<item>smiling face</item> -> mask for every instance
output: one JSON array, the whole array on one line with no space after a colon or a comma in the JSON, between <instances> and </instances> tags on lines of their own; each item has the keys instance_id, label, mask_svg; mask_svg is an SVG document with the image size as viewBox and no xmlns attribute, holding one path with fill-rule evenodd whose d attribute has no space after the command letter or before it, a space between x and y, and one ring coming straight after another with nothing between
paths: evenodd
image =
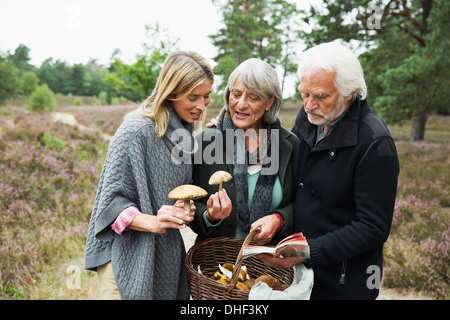
<instances>
[{"instance_id":1,"label":"smiling face","mask_svg":"<svg viewBox=\"0 0 450 320\"><path fill-rule=\"evenodd\" d=\"M174 100L173 103L174 108L177 113L179 118L189 123L193 123L197 121L201 120L201 115L205 110L211 99L212 83L210 80L205 80L204 82L193 89L190 93L186 95L182 95L180 100ZM180 95L177 95L177 99Z\"/></svg>"},{"instance_id":2,"label":"smiling face","mask_svg":"<svg viewBox=\"0 0 450 320\"><path fill-rule=\"evenodd\" d=\"M241 80L241 76L238 76L235 81L230 91L229 100L229 109L232 120L235 126L244 130L253 129L257 130L263 128L263 122L262 118L265 112L270 109L274 101L274 96L271 100L267 101L247 90Z\"/></svg>"},{"instance_id":3,"label":"smiling face","mask_svg":"<svg viewBox=\"0 0 450 320\"><path fill-rule=\"evenodd\" d=\"M351 99L351 96L346 97L342 100L340 94L336 88L334 82L336 73L327 72L323 70L319 70L310 76L309 81L303 78L301 79L301 83L298 89L301 93L304 104L304 108L308 115L308 120L313 124L318 125L322 125L329 128L330 124L340 117L348 107L348 103Z\"/></svg>"}]
</instances>

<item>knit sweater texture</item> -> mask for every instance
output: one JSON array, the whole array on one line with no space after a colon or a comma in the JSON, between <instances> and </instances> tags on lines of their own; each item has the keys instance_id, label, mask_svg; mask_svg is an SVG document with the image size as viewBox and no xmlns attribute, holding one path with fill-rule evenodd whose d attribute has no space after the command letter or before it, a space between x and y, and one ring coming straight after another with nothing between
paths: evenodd
<instances>
[{"instance_id":1,"label":"knit sweater texture","mask_svg":"<svg viewBox=\"0 0 450 320\"><path fill-rule=\"evenodd\" d=\"M167 229L165 233L159 234L129 230L120 235L114 232L110 226L122 210L130 206L136 206L142 213L156 215L161 206L175 203L168 199L168 194L174 187L191 182L192 172L192 164L173 161L172 151L179 146L171 137L174 131L187 130L190 136L191 124L180 121L174 111L170 111L169 126L164 137L160 139L155 136L155 126L153 120L138 115L128 116L119 128L111 141L101 176L93 207L86 244L85 261L85 269L96 271L96 267L111 261L116 282L122 299L189 299L184 266L185 248L180 232L176 229ZM184 153L189 155L189 149Z\"/></svg>"}]
</instances>

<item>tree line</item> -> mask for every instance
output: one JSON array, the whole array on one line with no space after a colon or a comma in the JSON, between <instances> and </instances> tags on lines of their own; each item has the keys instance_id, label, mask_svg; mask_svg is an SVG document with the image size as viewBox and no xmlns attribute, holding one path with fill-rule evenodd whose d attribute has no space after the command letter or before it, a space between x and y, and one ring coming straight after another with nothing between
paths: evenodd
<instances>
[{"instance_id":1,"label":"tree line","mask_svg":"<svg viewBox=\"0 0 450 320\"><path fill-rule=\"evenodd\" d=\"M447 0L325 0L323 6L310 8L304 19L316 24L311 32L302 32L302 37L310 46L322 42L340 39L348 43L353 43L357 49L363 49L360 59L363 67L368 88L369 103L387 123L400 123L406 119L412 119L411 141L424 140L427 115L434 113L450 115L449 84L450 61L446 52L450 46L450 7Z\"/></svg>"},{"instance_id":2,"label":"tree line","mask_svg":"<svg viewBox=\"0 0 450 320\"><path fill-rule=\"evenodd\" d=\"M339 39L359 52L369 90L369 102L376 112L388 123L400 123L406 119L413 119L412 140L423 140L427 116L431 113L449 114L449 60L446 53L450 40L450 7L445 0L325 0L304 10L299 10L294 2L281 0L211 0L222 14L222 28L209 37L217 51L214 70L219 80L217 84L218 92L222 91L229 75L240 62L253 57L261 58L279 70L282 89L284 85L286 77L295 73L298 60L296 49L301 43L307 48L320 43ZM148 96L153 89L162 64L168 53L177 48L178 40L168 36L166 31L157 25L146 25L146 39L141 53L137 55L135 63L127 64L121 60L119 49L112 54L110 66L100 66L94 58L86 64L77 64L70 66L66 62L49 58L38 67L29 65L29 48L21 44L14 53L0 54L0 104L8 97L15 94L28 94L39 84L45 84L55 93L106 97L107 102L116 97L123 97L132 101L140 101Z\"/></svg>"},{"instance_id":3,"label":"tree line","mask_svg":"<svg viewBox=\"0 0 450 320\"><path fill-rule=\"evenodd\" d=\"M112 54L110 64L106 66L100 65L95 59L91 59L85 64L78 64L70 65L65 61L48 58L38 67L30 64L30 55L31 49L21 43L14 52L0 53L0 105L8 99L17 95L29 95L41 85L48 87L55 94L99 97L109 105L114 98L119 98L137 102L146 98L152 91L163 62L167 56L176 46L178 39L173 39L168 36L166 30L161 29L158 24L153 26L145 25L147 41L143 45L142 53L136 54L136 62L129 64L123 62L120 57L120 50L116 49Z\"/></svg>"},{"instance_id":4,"label":"tree line","mask_svg":"<svg viewBox=\"0 0 450 320\"><path fill-rule=\"evenodd\" d=\"M284 83L285 76L296 71L296 54L293 50L298 43L304 43L307 48L325 42L337 40L342 41L360 53L359 58L363 67L368 88L368 100L373 109L389 124L401 123L407 119L413 119L411 137L413 141L424 140L427 115L434 113L450 115L449 86L450 61L446 52L450 45L450 7L446 0L324 0L319 4L312 5L306 10L298 10L294 4L288 1L270 0L212 0L223 14L223 27L217 34L210 36L219 52L215 59L218 64L215 71L227 77L242 60L253 57L258 57L281 69L283 76L280 82Z\"/></svg>"},{"instance_id":5,"label":"tree line","mask_svg":"<svg viewBox=\"0 0 450 320\"><path fill-rule=\"evenodd\" d=\"M30 59L30 49L22 44L15 49L14 53L9 53L0 55L0 80L1 84L0 95L0 104L9 98L19 95L30 95L40 85L45 85L54 93L65 95L92 96L100 97L108 103L115 97L123 97L134 101L139 99L136 93L129 90L125 90L120 88L111 82L112 75L115 71L113 65L107 67L99 65L95 59L91 59L88 63L69 65L67 62L50 58L46 59L39 67L34 66L29 63Z\"/></svg>"}]
</instances>

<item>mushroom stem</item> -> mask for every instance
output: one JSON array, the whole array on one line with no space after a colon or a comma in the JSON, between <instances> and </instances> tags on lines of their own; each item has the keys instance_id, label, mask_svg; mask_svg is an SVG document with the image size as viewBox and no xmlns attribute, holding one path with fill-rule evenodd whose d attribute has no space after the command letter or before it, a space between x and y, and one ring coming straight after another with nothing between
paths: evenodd
<instances>
[{"instance_id":1,"label":"mushroom stem","mask_svg":"<svg viewBox=\"0 0 450 320\"><path fill-rule=\"evenodd\" d=\"M185 212L188 217L190 216L190 200L188 199L186 200L184 200L184 208ZM190 222L185 221L184 224L185 225L186 225Z\"/></svg>"},{"instance_id":2,"label":"mushroom stem","mask_svg":"<svg viewBox=\"0 0 450 320\"><path fill-rule=\"evenodd\" d=\"M219 187L219 193L221 191L222 187L222 182L220 182Z\"/></svg>"},{"instance_id":3,"label":"mushroom stem","mask_svg":"<svg viewBox=\"0 0 450 320\"><path fill-rule=\"evenodd\" d=\"M184 200L184 207L185 213L187 210L187 214L189 217L190 209L190 200L188 199L189 200Z\"/></svg>"}]
</instances>

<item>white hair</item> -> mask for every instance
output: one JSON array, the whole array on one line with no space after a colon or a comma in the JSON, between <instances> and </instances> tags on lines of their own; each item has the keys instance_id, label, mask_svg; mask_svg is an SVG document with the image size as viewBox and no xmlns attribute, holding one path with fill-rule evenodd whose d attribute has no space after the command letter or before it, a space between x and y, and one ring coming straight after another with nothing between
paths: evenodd
<instances>
[{"instance_id":1,"label":"white hair","mask_svg":"<svg viewBox=\"0 0 450 320\"><path fill-rule=\"evenodd\" d=\"M228 79L227 86L224 93L225 106L229 109L229 98L232 87L236 79L240 76L245 88L254 94L266 101L268 101L274 97L274 101L270 109L263 114L263 119L267 124L271 124L276 120L282 105L282 94L276 70L266 62L256 58L251 58L241 63L231 74Z\"/></svg>"},{"instance_id":2,"label":"white hair","mask_svg":"<svg viewBox=\"0 0 450 320\"><path fill-rule=\"evenodd\" d=\"M300 61L297 73L300 79L304 78L306 82L309 81L310 76L320 69L333 73L336 72L336 77L334 83L342 99L353 94L352 102L358 95L361 99L365 99L367 95L367 87L364 78L364 74L360 63L355 55L347 48L338 42L334 41L332 42L324 43L311 48L305 51L300 58Z\"/></svg>"}]
</instances>

